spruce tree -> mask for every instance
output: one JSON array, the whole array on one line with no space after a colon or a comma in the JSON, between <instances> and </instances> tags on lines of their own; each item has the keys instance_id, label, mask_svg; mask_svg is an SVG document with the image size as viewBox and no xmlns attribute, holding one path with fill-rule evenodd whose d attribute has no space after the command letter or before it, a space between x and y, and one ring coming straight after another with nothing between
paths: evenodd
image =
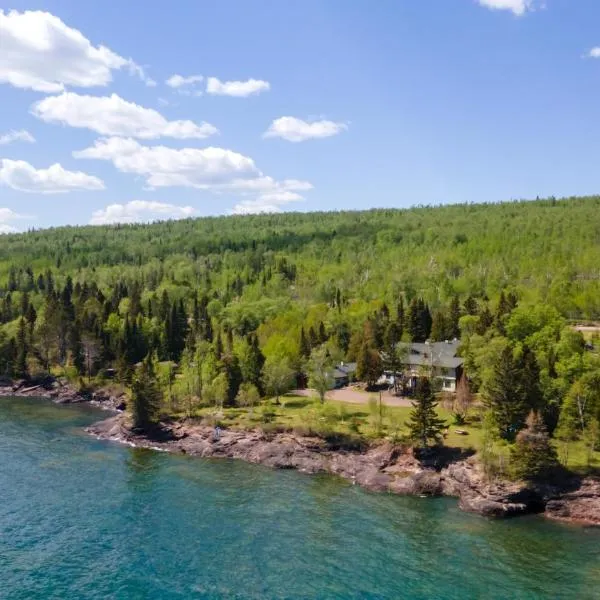
<instances>
[{"instance_id":1,"label":"spruce tree","mask_svg":"<svg viewBox=\"0 0 600 600\"><path fill-rule=\"evenodd\" d=\"M410 434L415 443L424 448L428 448L431 442L435 444L440 443L442 439L442 432L446 426L445 422L439 418L436 410L437 404L430 380L425 377L420 377L417 382L413 404L413 409L410 414L410 419L407 424L410 430Z\"/></svg>"},{"instance_id":2,"label":"spruce tree","mask_svg":"<svg viewBox=\"0 0 600 600\"><path fill-rule=\"evenodd\" d=\"M253 384L258 390L261 395L263 393L262 378L262 370L265 362L265 358L259 346L258 338L255 334L248 337L248 351L247 358L243 374L245 382L246 381Z\"/></svg>"},{"instance_id":3,"label":"spruce tree","mask_svg":"<svg viewBox=\"0 0 600 600\"><path fill-rule=\"evenodd\" d=\"M304 327L301 327L299 348L300 350L300 356L306 360L310 355L311 348L305 332Z\"/></svg>"},{"instance_id":4,"label":"spruce tree","mask_svg":"<svg viewBox=\"0 0 600 600\"><path fill-rule=\"evenodd\" d=\"M523 379L521 370L514 358L512 348L507 345L493 363L490 376L484 385L483 394L484 403L491 411L498 428L499 435L504 439L513 440L517 433L522 427L530 408L527 404L527 397L524 392L522 383Z\"/></svg>"},{"instance_id":5,"label":"spruce tree","mask_svg":"<svg viewBox=\"0 0 600 600\"><path fill-rule=\"evenodd\" d=\"M162 394L156 377L153 358L149 354L144 360L135 375L131 389L131 411L133 428L141 430L147 430L157 423L162 399Z\"/></svg>"},{"instance_id":6,"label":"spruce tree","mask_svg":"<svg viewBox=\"0 0 600 600\"><path fill-rule=\"evenodd\" d=\"M28 346L26 322L22 316L19 321L18 330L16 338L16 358L14 370L17 377L26 378L29 376L28 364L27 360L28 354Z\"/></svg>"},{"instance_id":7,"label":"spruce tree","mask_svg":"<svg viewBox=\"0 0 600 600\"><path fill-rule=\"evenodd\" d=\"M542 418L538 412L531 411L526 422L526 428L519 432L514 446L511 451L512 466L516 477L520 479L533 480L547 477L550 472L558 466L558 460L556 450L551 441Z\"/></svg>"},{"instance_id":8,"label":"spruce tree","mask_svg":"<svg viewBox=\"0 0 600 600\"><path fill-rule=\"evenodd\" d=\"M406 315L405 314L404 300L402 296L400 296L397 307L397 315L396 319L399 335L399 339L401 339L404 332L405 326Z\"/></svg>"},{"instance_id":9,"label":"spruce tree","mask_svg":"<svg viewBox=\"0 0 600 600\"><path fill-rule=\"evenodd\" d=\"M383 370L383 366L380 353L370 344L367 338L362 344L358 353L356 371L356 376L359 381L364 381L368 387L372 387L381 375Z\"/></svg>"},{"instance_id":10,"label":"spruce tree","mask_svg":"<svg viewBox=\"0 0 600 600\"><path fill-rule=\"evenodd\" d=\"M446 316L443 310L440 309L434 312L432 323L430 338L433 341L443 341L449 338L447 334L448 326Z\"/></svg>"},{"instance_id":11,"label":"spruce tree","mask_svg":"<svg viewBox=\"0 0 600 600\"><path fill-rule=\"evenodd\" d=\"M454 339L460 337L459 321L461 316L461 311L460 304L458 296L454 295L452 299L449 310L449 319L448 328L449 338Z\"/></svg>"}]
</instances>

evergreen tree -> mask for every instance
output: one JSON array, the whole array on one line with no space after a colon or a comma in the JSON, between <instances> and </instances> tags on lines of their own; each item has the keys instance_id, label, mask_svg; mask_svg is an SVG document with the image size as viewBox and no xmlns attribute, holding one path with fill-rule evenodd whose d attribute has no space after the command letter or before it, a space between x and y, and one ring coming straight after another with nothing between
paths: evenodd
<instances>
[{"instance_id":1,"label":"evergreen tree","mask_svg":"<svg viewBox=\"0 0 600 600\"><path fill-rule=\"evenodd\" d=\"M399 334L399 339L403 339L402 338L406 324L406 317L405 313L404 300L402 296L400 296L397 307L397 312L396 321Z\"/></svg>"},{"instance_id":2,"label":"evergreen tree","mask_svg":"<svg viewBox=\"0 0 600 600\"><path fill-rule=\"evenodd\" d=\"M242 374L244 381L251 383L258 389L259 393L263 394L262 379L262 370L265 362L265 358L259 346L258 337L255 335L250 335L247 340L248 348L244 363L242 366Z\"/></svg>"},{"instance_id":3,"label":"evergreen tree","mask_svg":"<svg viewBox=\"0 0 600 600\"><path fill-rule=\"evenodd\" d=\"M27 329L25 320L22 316L19 321L18 330L16 338L16 357L14 369L16 377L26 378L29 376L28 361L27 362L28 355L28 350Z\"/></svg>"},{"instance_id":4,"label":"evergreen tree","mask_svg":"<svg viewBox=\"0 0 600 600\"><path fill-rule=\"evenodd\" d=\"M446 425L444 421L438 417L436 409L437 404L430 380L425 377L420 377L417 382L413 404L413 408L410 414L410 419L407 424L409 428L411 437L421 448L428 448L431 442L435 444L440 443L442 439L442 433Z\"/></svg>"},{"instance_id":5,"label":"evergreen tree","mask_svg":"<svg viewBox=\"0 0 600 600\"><path fill-rule=\"evenodd\" d=\"M507 345L498 356L493 364L490 376L486 382L483 391L484 404L490 409L501 437L508 440L513 440L518 431L522 428L530 408L527 404L527 398L522 386L522 374L517 363L514 358L512 348Z\"/></svg>"},{"instance_id":6,"label":"evergreen tree","mask_svg":"<svg viewBox=\"0 0 600 600\"><path fill-rule=\"evenodd\" d=\"M409 322L409 333L413 342L425 342L429 337L431 333L432 323L432 317L428 305L420 298L414 298L411 302L409 309L409 314L408 318Z\"/></svg>"},{"instance_id":7,"label":"evergreen tree","mask_svg":"<svg viewBox=\"0 0 600 600\"><path fill-rule=\"evenodd\" d=\"M234 406L236 397L243 379L238 358L232 354L226 354L223 358L223 371L226 377L227 385L226 397L224 399L225 406Z\"/></svg>"},{"instance_id":8,"label":"evergreen tree","mask_svg":"<svg viewBox=\"0 0 600 600\"><path fill-rule=\"evenodd\" d=\"M540 371L538 363L534 353L526 344L524 344L518 361L517 366L520 371L520 385L524 395L524 400L527 407L528 411L537 411L541 410L543 403L543 396L540 384Z\"/></svg>"},{"instance_id":9,"label":"evergreen tree","mask_svg":"<svg viewBox=\"0 0 600 600\"><path fill-rule=\"evenodd\" d=\"M546 427L540 414L532 411L527 418L526 427L517 435L516 442L511 451L511 460L515 475L520 479L533 480L547 477L558 465L557 453L549 437Z\"/></svg>"},{"instance_id":10,"label":"evergreen tree","mask_svg":"<svg viewBox=\"0 0 600 600\"><path fill-rule=\"evenodd\" d=\"M305 359L310 356L310 345L305 333L304 327L301 327L300 338L300 356Z\"/></svg>"},{"instance_id":11,"label":"evergreen tree","mask_svg":"<svg viewBox=\"0 0 600 600\"><path fill-rule=\"evenodd\" d=\"M480 311L478 325L477 323L476 332L480 335L484 335L488 330L494 323L494 318L487 305L485 305L483 309Z\"/></svg>"},{"instance_id":12,"label":"evergreen tree","mask_svg":"<svg viewBox=\"0 0 600 600\"><path fill-rule=\"evenodd\" d=\"M2 373L8 377L13 378L15 375L16 366L17 362L17 355L18 353L16 341L14 337L11 337L6 344L2 357L3 369Z\"/></svg>"},{"instance_id":13,"label":"evergreen tree","mask_svg":"<svg viewBox=\"0 0 600 600\"><path fill-rule=\"evenodd\" d=\"M467 315L476 316L478 313L478 304L475 298L470 294L464 302L464 310Z\"/></svg>"},{"instance_id":14,"label":"evergreen tree","mask_svg":"<svg viewBox=\"0 0 600 600\"><path fill-rule=\"evenodd\" d=\"M431 341L443 341L448 339L447 330L449 328L447 323L446 316L443 310L439 309L440 310L435 311L433 317L430 337Z\"/></svg>"},{"instance_id":15,"label":"evergreen tree","mask_svg":"<svg viewBox=\"0 0 600 600\"><path fill-rule=\"evenodd\" d=\"M72 364L76 368L78 375L82 375L85 371L85 359L81 337L80 323L76 323L71 329L69 337L69 349L70 351Z\"/></svg>"},{"instance_id":16,"label":"evergreen tree","mask_svg":"<svg viewBox=\"0 0 600 600\"><path fill-rule=\"evenodd\" d=\"M153 359L149 354L144 360L135 375L133 381L131 389L131 410L133 427L136 429L147 430L158 422L159 413L162 401L162 394L156 377Z\"/></svg>"},{"instance_id":17,"label":"evergreen tree","mask_svg":"<svg viewBox=\"0 0 600 600\"><path fill-rule=\"evenodd\" d=\"M360 348L357 359L356 376L358 380L366 383L368 388L373 387L378 378L382 375L383 367L381 356L379 352L374 346L369 343L369 340L365 340Z\"/></svg>"},{"instance_id":18,"label":"evergreen tree","mask_svg":"<svg viewBox=\"0 0 600 600\"><path fill-rule=\"evenodd\" d=\"M459 321L461 316L461 311L460 304L458 296L454 295L452 299L449 310L448 337L448 339L458 339L460 335Z\"/></svg>"}]
</instances>

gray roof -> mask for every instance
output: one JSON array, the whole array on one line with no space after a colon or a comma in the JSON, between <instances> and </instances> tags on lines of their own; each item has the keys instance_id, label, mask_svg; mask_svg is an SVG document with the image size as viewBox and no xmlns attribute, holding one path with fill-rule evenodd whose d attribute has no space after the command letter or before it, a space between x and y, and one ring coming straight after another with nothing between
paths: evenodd
<instances>
[{"instance_id":1,"label":"gray roof","mask_svg":"<svg viewBox=\"0 0 600 600\"><path fill-rule=\"evenodd\" d=\"M336 379L344 379L348 378L348 374L338 368L335 368L333 372L333 378Z\"/></svg>"},{"instance_id":2,"label":"gray roof","mask_svg":"<svg viewBox=\"0 0 600 600\"><path fill-rule=\"evenodd\" d=\"M336 369L346 374L354 373L355 372L357 367L357 363L355 362L345 363L343 362L336 366Z\"/></svg>"},{"instance_id":3,"label":"gray roof","mask_svg":"<svg viewBox=\"0 0 600 600\"><path fill-rule=\"evenodd\" d=\"M455 369L463 364L464 360L456 356L460 342L457 339L445 342L417 343L398 343L399 348L408 348L407 355L401 360L411 366L428 366L432 365L437 367L444 368Z\"/></svg>"}]
</instances>

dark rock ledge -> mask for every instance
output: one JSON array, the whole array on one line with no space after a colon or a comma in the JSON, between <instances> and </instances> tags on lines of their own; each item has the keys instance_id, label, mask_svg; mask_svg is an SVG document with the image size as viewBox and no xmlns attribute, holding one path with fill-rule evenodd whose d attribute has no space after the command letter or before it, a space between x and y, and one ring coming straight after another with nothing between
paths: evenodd
<instances>
[{"instance_id":1,"label":"dark rock ledge","mask_svg":"<svg viewBox=\"0 0 600 600\"><path fill-rule=\"evenodd\" d=\"M125 397L121 395L113 395L101 390L89 393L81 393L68 383L63 383L53 377L47 377L36 381L32 381L0 379L0 397L12 396L17 397L28 397L47 398L58 404L70 404L87 402L109 410L122 411L125 407Z\"/></svg>"},{"instance_id":2,"label":"dark rock ledge","mask_svg":"<svg viewBox=\"0 0 600 600\"><path fill-rule=\"evenodd\" d=\"M600 526L600 479L592 477L582 479L571 476L550 484L530 485L504 481L490 482L485 479L475 457L436 454L418 458L410 449L400 448L389 443L380 443L362 451L334 450L321 438L303 437L290 433L266 434L260 431L222 430L219 440L215 440L213 429L207 426L184 422L164 425L147 436L131 431L126 414L119 414L87 428L88 432L100 439L111 440L135 446L164 450L193 456L238 459L279 469L295 469L304 473L330 473L344 478L369 490L419 496L447 496L458 497L460 509L489 517L502 518L543 512L548 518L589 526Z\"/></svg>"}]
</instances>

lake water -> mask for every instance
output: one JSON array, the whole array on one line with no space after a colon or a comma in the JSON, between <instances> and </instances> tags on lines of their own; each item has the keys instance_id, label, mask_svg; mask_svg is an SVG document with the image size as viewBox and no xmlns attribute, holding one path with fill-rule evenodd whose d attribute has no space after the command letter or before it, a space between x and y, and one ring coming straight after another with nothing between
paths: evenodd
<instances>
[{"instance_id":1,"label":"lake water","mask_svg":"<svg viewBox=\"0 0 600 600\"><path fill-rule=\"evenodd\" d=\"M554 524L537 517L497 522L460 512L452 499L417 499L370 493L328 476L307 476L290 471L279 472L238 462L192 459L96 441L83 433L81 427L105 416L92 408L54 406L50 402L27 399L0 399L0 599L158 599L403 599L600 599L600 531Z\"/></svg>"}]
</instances>

